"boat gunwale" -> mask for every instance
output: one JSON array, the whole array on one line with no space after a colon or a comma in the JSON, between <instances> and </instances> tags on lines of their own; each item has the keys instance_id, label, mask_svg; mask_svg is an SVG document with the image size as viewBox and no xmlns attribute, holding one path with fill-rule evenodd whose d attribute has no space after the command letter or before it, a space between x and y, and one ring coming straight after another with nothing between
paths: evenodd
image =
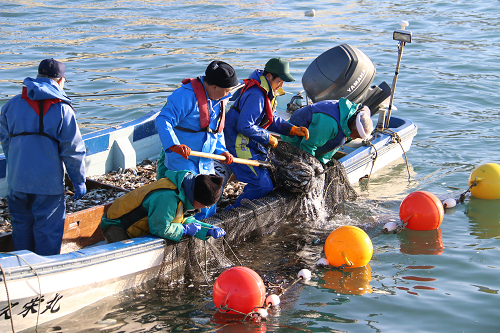
<instances>
[{"instance_id":1,"label":"boat gunwale","mask_svg":"<svg viewBox=\"0 0 500 333\"><path fill-rule=\"evenodd\" d=\"M37 275L33 272L33 268L38 275L52 274L70 269L78 269L101 263L153 251L165 247L165 240L155 236L143 236L137 238L119 242L88 247L80 250L64 254L56 255L53 257L62 256L64 258L59 258L52 261L48 261L27 265L24 261L20 261L20 266L3 267L7 280L13 280L21 278L26 278ZM15 256L15 254L3 254L0 258L4 259L7 257ZM97 248L98 253L92 253L87 255L81 252L95 252ZM23 252L31 254L32 252L23 251ZM112 246L113 249L106 250ZM76 255L80 255L80 257L73 257ZM12 260L19 260L17 257ZM4 281L1 276L0 281Z\"/></svg>"}]
</instances>

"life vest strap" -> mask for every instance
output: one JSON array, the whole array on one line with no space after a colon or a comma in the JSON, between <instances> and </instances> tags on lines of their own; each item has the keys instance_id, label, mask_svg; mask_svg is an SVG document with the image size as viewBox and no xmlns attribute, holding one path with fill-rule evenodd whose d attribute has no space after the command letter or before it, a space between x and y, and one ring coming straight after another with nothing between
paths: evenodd
<instances>
[{"instance_id":1,"label":"life vest strap","mask_svg":"<svg viewBox=\"0 0 500 333\"><path fill-rule=\"evenodd\" d=\"M236 111L236 112L241 113L241 109L239 107L239 103L242 95L250 88L254 86L259 87L264 94L265 104L264 109L265 107L266 117L263 117L262 121L260 122L259 127L266 129L273 123L273 112L269 98L266 91L260 84L257 80L253 79L244 79L245 85L242 89L240 93L240 97L238 98L237 102L230 107Z\"/></svg>"},{"instance_id":2,"label":"life vest strap","mask_svg":"<svg viewBox=\"0 0 500 333\"><path fill-rule=\"evenodd\" d=\"M208 127L203 128L199 130L194 130L186 128L180 126L176 126L175 129L182 131L191 133L206 132L213 134L217 134L218 132L219 131L215 131Z\"/></svg>"},{"instance_id":3,"label":"life vest strap","mask_svg":"<svg viewBox=\"0 0 500 333\"><path fill-rule=\"evenodd\" d=\"M49 101L48 105L47 110L44 110L44 100L39 100L38 107L38 113L34 106L35 101L31 100L27 97L26 89L24 86L23 91L22 98L27 100L29 104L38 115L39 117L39 132L23 132L16 134L9 134L10 139L11 138L19 136L36 135L40 135L48 138L54 141L59 145L60 141L52 137L48 134L44 132L43 116L44 116L50 106L50 105L62 102L60 99L52 99L47 101Z\"/></svg>"},{"instance_id":4,"label":"life vest strap","mask_svg":"<svg viewBox=\"0 0 500 333\"><path fill-rule=\"evenodd\" d=\"M192 83L191 84L197 100L200 116L200 130L194 130L179 126L176 126L175 129L183 131L192 133L203 132L207 132L213 134L222 133L225 123L225 111L226 101L224 100L221 101L219 117L218 118L218 126L217 130L214 130L209 127L210 123L210 116L208 106L208 102L206 90L201 82L201 80L199 77L195 79L193 78L187 78L181 81L184 84Z\"/></svg>"}]
</instances>

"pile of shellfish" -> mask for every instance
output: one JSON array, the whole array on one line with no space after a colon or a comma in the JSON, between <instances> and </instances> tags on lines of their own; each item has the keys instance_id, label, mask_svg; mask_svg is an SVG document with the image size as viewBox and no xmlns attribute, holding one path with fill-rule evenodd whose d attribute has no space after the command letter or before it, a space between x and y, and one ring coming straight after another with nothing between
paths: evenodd
<instances>
[{"instance_id":1,"label":"pile of shellfish","mask_svg":"<svg viewBox=\"0 0 500 333\"><path fill-rule=\"evenodd\" d=\"M4 198L0 198L0 234L12 231L12 227L10 222L11 220L11 216L8 209L7 200Z\"/></svg>"},{"instance_id":2,"label":"pile of shellfish","mask_svg":"<svg viewBox=\"0 0 500 333\"><path fill-rule=\"evenodd\" d=\"M86 209L92 207L105 204L113 201L127 192L116 189L94 189L87 192L81 199L75 200L73 198L73 193L67 189L65 197L66 213L72 213Z\"/></svg>"},{"instance_id":3,"label":"pile of shellfish","mask_svg":"<svg viewBox=\"0 0 500 333\"><path fill-rule=\"evenodd\" d=\"M97 181L106 184L121 188L127 190L132 190L155 181L156 181L156 162L147 159L137 165L136 168L128 168L124 170L120 168L116 171L111 171L104 175L100 176L91 176L89 178Z\"/></svg>"},{"instance_id":4,"label":"pile of shellfish","mask_svg":"<svg viewBox=\"0 0 500 333\"><path fill-rule=\"evenodd\" d=\"M133 168L128 168L124 170L120 168L116 171L112 171L102 176L91 176L89 178L104 184L123 189L124 191L120 191L120 189L97 189L89 190L80 200L73 200L73 192L67 186L65 195L66 213L72 213L96 206L111 202L127 192L150 183L156 180L156 162L147 159ZM224 189L222 197L218 204L218 212L224 209L235 202L237 197L242 193L245 184L235 180L229 181ZM10 215L7 204L6 199L0 197L0 233L11 231Z\"/></svg>"}]
</instances>

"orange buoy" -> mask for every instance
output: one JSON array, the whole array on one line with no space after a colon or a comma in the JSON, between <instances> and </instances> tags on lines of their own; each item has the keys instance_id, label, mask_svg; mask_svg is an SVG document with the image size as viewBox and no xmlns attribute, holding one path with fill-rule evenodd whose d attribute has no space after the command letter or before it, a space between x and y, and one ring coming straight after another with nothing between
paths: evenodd
<instances>
[{"instance_id":1,"label":"orange buoy","mask_svg":"<svg viewBox=\"0 0 500 333\"><path fill-rule=\"evenodd\" d=\"M476 180L476 185L471 187L470 191L473 196L480 199L500 199L500 165L495 163L488 163L481 165L474 169L469 178L469 188Z\"/></svg>"},{"instance_id":2,"label":"orange buoy","mask_svg":"<svg viewBox=\"0 0 500 333\"><path fill-rule=\"evenodd\" d=\"M226 313L234 314L239 313L234 311L227 311L224 309L232 309L247 314L251 312L254 308L263 306L266 295L265 286L261 278L256 272L249 268L240 266L236 266L226 270L216 279L213 289L213 300L217 308Z\"/></svg>"},{"instance_id":3,"label":"orange buoy","mask_svg":"<svg viewBox=\"0 0 500 333\"><path fill-rule=\"evenodd\" d=\"M402 202L399 211L399 215L402 222L408 222L406 228L413 230L433 230L438 228L442 223L444 216L444 210L443 205L439 199L432 193L425 191L416 191L409 194Z\"/></svg>"},{"instance_id":4,"label":"orange buoy","mask_svg":"<svg viewBox=\"0 0 500 333\"><path fill-rule=\"evenodd\" d=\"M360 228L353 226L343 226L336 229L330 234L325 242L324 249L328 261L332 266L339 267L345 265L349 267L361 267L366 265L371 259L373 252L373 248L371 240L367 234Z\"/></svg>"}]
</instances>

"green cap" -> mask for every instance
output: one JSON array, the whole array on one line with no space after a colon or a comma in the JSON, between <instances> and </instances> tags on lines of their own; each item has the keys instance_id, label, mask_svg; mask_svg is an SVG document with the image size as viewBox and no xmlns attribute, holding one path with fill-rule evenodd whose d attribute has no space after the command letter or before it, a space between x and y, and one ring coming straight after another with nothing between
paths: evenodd
<instances>
[{"instance_id":1,"label":"green cap","mask_svg":"<svg viewBox=\"0 0 500 333\"><path fill-rule=\"evenodd\" d=\"M280 58L271 58L266 64L264 70L271 73L279 75L279 76L282 80L286 82L291 82L296 80L291 76L289 69L289 65L288 61L285 60Z\"/></svg>"}]
</instances>

